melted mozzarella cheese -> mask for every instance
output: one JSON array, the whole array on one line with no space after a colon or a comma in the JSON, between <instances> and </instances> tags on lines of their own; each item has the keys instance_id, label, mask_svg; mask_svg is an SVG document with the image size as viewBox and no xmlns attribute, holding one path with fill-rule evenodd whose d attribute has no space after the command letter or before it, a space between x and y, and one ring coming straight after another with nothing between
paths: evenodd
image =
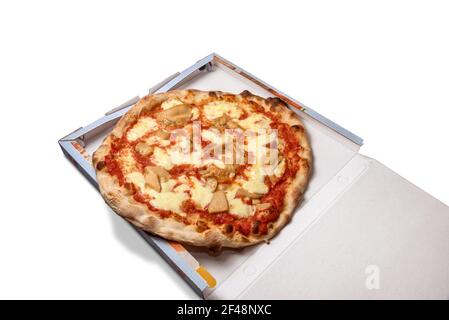
<instances>
[{"instance_id":1,"label":"melted mozzarella cheese","mask_svg":"<svg viewBox=\"0 0 449 320\"><path fill-rule=\"evenodd\" d=\"M130 149L123 149L120 154L119 157L120 165L123 170L125 174L134 171L136 168L136 162L132 154Z\"/></svg>"},{"instance_id":2,"label":"melted mozzarella cheese","mask_svg":"<svg viewBox=\"0 0 449 320\"><path fill-rule=\"evenodd\" d=\"M252 193L264 194L268 192L268 187L264 182L265 177L266 173L262 165L256 164L251 167L250 170L246 170L246 173L248 177L248 180L243 180L242 183L242 187L246 190Z\"/></svg>"},{"instance_id":3,"label":"melted mozzarella cheese","mask_svg":"<svg viewBox=\"0 0 449 320\"><path fill-rule=\"evenodd\" d=\"M165 101L161 104L161 108L164 110L166 110L178 105L182 104L184 103L176 99L170 99Z\"/></svg>"},{"instance_id":4,"label":"melted mozzarella cheese","mask_svg":"<svg viewBox=\"0 0 449 320\"><path fill-rule=\"evenodd\" d=\"M156 164L168 170L169 170L174 167L173 166L170 155L163 149L156 147L153 154L152 159L154 162Z\"/></svg>"},{"instance_id":5,"label":"melted mozzarella cheese","mask_svg":"<svg viewBox=\"0 0 449 320\"><path fill-rule=\"evenodd\" d=\"M225 191L226 197L228 201L229 207L229 211L230 213L239 217L244 218L254 214L254 207L243 203L241 199L235 198L235 195L237 191L240 187L241 186L235 183L234 183L226 190Z\"/></svg>"},{"instance_id":6,"label":"melted mozzarella cheese","mask_svg":"<svg viewBox=\"0 0 449 320\"><path fill-rule=\"evenodd\" d=\"M274 175L277 177L281 177L284 173L286 168L286 164L285 159L282 159L279 163L274 170Z\"/></svg>"},{"instance_id":7,"label":"melted mozzarella cheese","mask_svg":"<svg viewBox=\"0 0 449 320\"><path fill-rule=\"evenodd\" d=\"M245 147L248 152L250 156L248 159L248 164L260 164L269 165L274 169L278 162L278 151L277 147L278 145L277 136L276 132L269 130L263 129L259 129L251 134L246 134L247 144Z\"/></svg>"},{"instance_id":8,"label":"melted mozzarella cheese","mask_svg":"<svg viewBox=\"0 0 449 320\"><path fill-rule=\"evenodd\" d=\"M127 182L132 183L138 187L139 187L141 191L144 191L145 189L145 179L142 173L135 171L137 172L131 172L126 174L125 177L127 181Z\"/></svg>"},{"instance_id":9,"label":"melted mozzarella cheese","mask_svg":"<svg viewBox=\"0 0 449 320\"><path fill-rule=\"evenodd\" d=\"M185 184L182 184L178 186L173 190L178 193L185 192L190 190L190 187L189 186Z\"/></svg>"},{"instance_id":10,"label":"melted mozzarella cheese","mask_svg":"<svg viewBox=\"0 0 449 320\"><path fill-rule=\"evenodd\" d=\"M149 117L144 117L139 119L135 125L128 131L127 135L127 139L130 141L134 141L146 134L149 131L157 129L157 123L153 118Z\"/></svg>"},{"instance_id":11,"label":"melted mozzarella cheese","mask_svg":"<svg viewBox=\"0 0 449 320\"><path fill-rule=\"evenodd\" d=\"M161 192L169 192L173 190L173 188L176 184L177 183L176 180L170 179L165 182L161 182Z\"/></svg>"},{"instance_id":12,"label":"melted mozzarella cheese","mask_svg":"<svg viewBox=\"0 0 449 320\"><path fill-rule=\"evenodd\" d=\"M222 152L221 147L223 143L223 135L217 130L205 129L207 130L202 130L201 135L203 140L211 141L211 144L206 147L209 151L206 152L206 149L203 149L204 155L200 161L196 161L192 162L195 166L202 166L209 165L213 164L219 168L224 169L226 164L223 161L223 157L220 153ZM213 157L212 155L217 155L217 157ZM191 159L196 159L195 157ZM217 158L220 157L220 159Z\"/></svg>"},{"instance_id":13,"label":"melted mozzarella cheese","mask_svg":"<svg viewBox=\"0 0 449 320\"><path fill-rule=\"evenodd\" d=\"M202 130L201 133L202 139L210 141L213 143L218 145L222 145L223 143L223 136L218 130L206 129L204 130Z\"/></svg>"},{"instance_id":14,"label":"melted mozzarella cheese","mask_svg":"<svg viewBox=\"0 0 449 320\"><path fill-rule=\"evenodd\" d=\"M254 213L254 211L253 207L242 202L242 200L238 198L234 199L229 202L229 212L232 214L242 218L246 218Z\"/></svg>"},{"instance_id":15,"label":"melted mozzarella cheese","mask_svg":"<svg viewBox=\"0 0 449 320\"><path fill-rule=\"evenodd\" d=\"M193 187L191 191L192 196L192 200L202 208L204 209L210 202L212 200L213 194L212 189L206 184L204 184L200 181L194 177L192 177Z\"/></svg>"},{"instance_id":16,"label":"melted mozzarella cheese","mask_svg":"<svg viewBox=\"0 0 449 320\"><path fill-rule=\"evenodd\" d=\"M178 136L176 139L176 143L170 147L167 151L172 163L176 165L184 164L188 164L191 163L192 154L190 153L191 145L189 138L184 136Z\"/></svg>"},{"instance_id":17,"label":"melted mozzarella cheese","mask_svg":"<svg viewBox=\"0 0 449 320\"><path fill-rule=\"evenodd\" d=\"M224 115L225 114L232 118L239 118L242 113L242 111L237 105L232 103L219 101L215 101L205 105L203 110L205 115L207 119L212 120L220 117Z\"/></svg>"},{"instance_id":18,"label":"melted mozzarella cheese","mask_svg":"<svg viewBox=\"0 0 449 320\"><path fill-rule=\"evenodd\" d=\"M262 114L258 113L254 113L246 118L246 119L238 121L239 126L243 128L244 129L259 129L257 128L269 129L270 127L271 120L267 117Z\"/></svg>"},{"instance_id":19,"label":"melted mozzarella cheese","mask_svg":"<svg viewBox=\"0 0 449 320\"><path fill-rule=\"evenodd\" d=\"M188 196L185 192L163 192L159 193L151 189L148 193L154 198L149 202L155 207L163 210L167 210L175 212L179 214L183 214L181 208L183 201L187 200Z\"/></svg>"},{"instance_id":20,"label":"melted mozzarella cheese","mask_svg":"<svg viewBox=\"0 0 449 320\"><path fill-rule=\"evenodd\" d=\"M237 191L240 187L240 185L236 183L234 183L226 189L225 192L228 202L232 201L235 197L235 195Z\"/></svg>"},{"instance_id":21,"label":"melted mozzarella cheese","mask_svg":"<svg viewBox=\"0 0 449 320\"><path fill-rule=\"evenodd\" d=\"M145 179L143 174L139 172L133 172L126 174L126 180L140 188L141 192L151 196L153 199L149 201L153 206L159 209L172 211L181 214L183 213L181 209L182 203L184 201L189 197L184 191L187 189L183 188L179 188L183 185L177 187L176 190L172 191L173 187L176 183L176 180L171 179L166 182L161 182L161 192L158 192L152 189L145 186ZM185 186L188 190L188 186L184 185Z\"/></svg>"},{"instance_id":22,"label":"melted mozzarella cheese","mask_svg":"<svg viewBox=\"0 0 449 320\"><path fill-rule=\"evenodd\" d=\"M212 165L212 164L221 169L223 169L226 167L224 162L222 160L218 159L211 158L209 159L203 159L200 165L194 165L197 166L205 166Z\"/></svg>"}]
</instances>

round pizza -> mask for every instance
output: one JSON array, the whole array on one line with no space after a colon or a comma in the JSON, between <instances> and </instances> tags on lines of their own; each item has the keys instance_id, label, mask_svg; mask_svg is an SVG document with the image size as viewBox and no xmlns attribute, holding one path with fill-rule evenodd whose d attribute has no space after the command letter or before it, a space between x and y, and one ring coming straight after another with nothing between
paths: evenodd
<instances>
[{"instance_id":1,"label":"round pizza","mask_svg":"<svg viewBox=\"0 0 449 320\"><path fill-rule=\"evenodd\" d=\"M124 115L94 154L93 160L101 193L105 200L115 212L143 230L167 239L187 244L215 249L223 247L244 247L268 240L277 234L290 219L305 190L311 170L311 151L305 129L299 117L279 98L262 98L245 91L239 94L231 94L218 91L176 90L165 93L150 95L143 98Z\"/></svg>"}]
</instances>

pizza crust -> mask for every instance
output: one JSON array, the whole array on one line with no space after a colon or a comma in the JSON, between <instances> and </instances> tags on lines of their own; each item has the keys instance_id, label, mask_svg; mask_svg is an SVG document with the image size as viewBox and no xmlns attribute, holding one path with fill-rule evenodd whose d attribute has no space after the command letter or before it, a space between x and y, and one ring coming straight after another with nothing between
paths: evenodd
<instances>
[{"instance_id":1,"label":"pizza crust","mask_svg":"<svg viewBox=\"0 0 449 320\"><path fill-rule=\"evenodd\" d=\"M305 129L299 117L279 98L271 98L265 99L245 91L235 97L239 99L244 99L255 102L267 110L280 114L283 122L293 127L296 136L301 146L298 154L301 158L301 166L292 182L287 188L283 210L266 235L253 235L245 236L238 232L233 232L231 236L222 231L224 226L208 229L199 233L196 225L187 225L171 217L161 219L156 212L152 211L144 204L136 201L131 193L124 187L119 185L117 178L111 175L99 165L109 153L113 137L120 138L124 133L127 126L138 118L142 111L149 110L167 100L176 98L185 101L193 99L212 97L222 97L230 94L218 91L206 92L195 90L176 90L171 92L145 96L123 116L112 131L93 155L93 164L96 169L98 183L101 194L109 206L118 214L136 226L148 232L169 240L175 241L190 245L218 249L223 247L238 248L252 245L272 239L290 220L296 207L302 198L311 172L312 154Z\"/></svg>"}]
</instances>

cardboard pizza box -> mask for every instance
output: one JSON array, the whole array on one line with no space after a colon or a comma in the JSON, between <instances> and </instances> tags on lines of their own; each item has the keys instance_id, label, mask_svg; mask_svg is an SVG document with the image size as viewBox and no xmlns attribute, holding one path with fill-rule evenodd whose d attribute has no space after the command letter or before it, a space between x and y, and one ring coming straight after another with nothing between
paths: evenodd
<instances>
[{"instance_id":1,"label":"cardboard pizza box","mask_svg":"<svg viewBox=\"0 0 449 320\"><path fill-rule=\"evenodd\" d=\"M216 54L211 54L180 73L176 73L151 89L149 93L180 89L218 90L236 93L246 90L264 97L277 96L286 102L302 119L307 130L313 151L313 172L303 200L290 223L268 244L262 244L240 250L224 250L219 256L211 256L204 250L167 241L136 229L192 287L204 299L275 299L330 298L343 299L449 298L449 208L375 160L359 154L362 139ZM139 98L135 97L84 128L80 128L59 141L63 152L96 187L95 172L90 162L91 155L118 120Z\"/></svg>"}]
</instances>

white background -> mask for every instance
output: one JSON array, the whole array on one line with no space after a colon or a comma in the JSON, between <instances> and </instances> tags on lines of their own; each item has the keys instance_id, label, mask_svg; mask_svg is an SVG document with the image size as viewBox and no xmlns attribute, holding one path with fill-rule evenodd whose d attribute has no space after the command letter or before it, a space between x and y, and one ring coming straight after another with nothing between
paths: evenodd
<instances>
[{"instance_id":1,"label":"white background","mask_svg":"<svg viewBox=\"0 0 449 320\"><path fill-rule=\"evenodd\" d=\"M143 95L148 88L174 72L181 70L214 51L316 110L365 139L361 153L374 157L445 203L449 203L448 182L449 146L449 5L444 1L312 1L306 4L295 1L227 1L124 1L120 3L113 1L11 1L0 3L0 65L1 137L0 178L1 198L0 221L0 298L196 298L195 294L139 236L108 209L99 195L62 155L57 140L71 131L96 119L111 108L136 95Z\"/></svg>"}]
</instances>

